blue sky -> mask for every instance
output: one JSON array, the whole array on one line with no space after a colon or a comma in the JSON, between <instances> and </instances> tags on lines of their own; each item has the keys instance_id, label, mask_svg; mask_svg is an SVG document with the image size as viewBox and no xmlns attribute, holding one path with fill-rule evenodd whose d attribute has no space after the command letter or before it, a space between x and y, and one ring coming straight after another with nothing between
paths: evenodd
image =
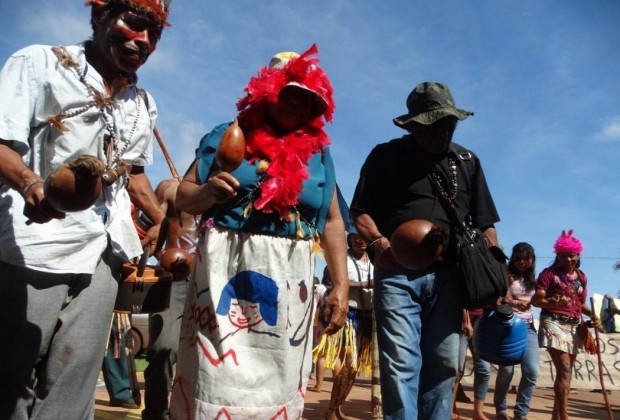
<instances>
[{"instance_id":1,"label":"blue sky","mask_svg":"<svg viewBox=\"0 0 620 420\"><path fill-rule=\"evenodd\" d=\"M538 253L538 272L553 261L553 243L562 229L572 228L585 245L581 266L590 279L590 293L616 293L620 288L620 273L612 270L613 263L620 258L619 189L620 113L620 4L617 0L504 2L500 1L339 0L302 2L293 0L173 1L170 22L155 53L140 71L140 84L154 95L160 112L158 124L180 173L190 164L199 138L213 126L236 116L235 105L250 77L278 51L303 51L316 42L320 50L321 63L332 79L337 107L333 124L328 125L339 182L347 201L351 198L363 160L374 145L401 136L404 132L392 124L392 118L405 112L405 98L417 83L429 80L448 84L459 107L473 110L476 115L459 124L453 140L479 154L502 220L497 226L501 244L509 251L516 242L529 241ZM1 0L0 5L0 61L4 61L13 51L32 43L68 45L90 37L89 10L81 0ZM160 152L156 149L156 163L147 170L154 184L171 175Z\"/></svg>"}]
</instances>

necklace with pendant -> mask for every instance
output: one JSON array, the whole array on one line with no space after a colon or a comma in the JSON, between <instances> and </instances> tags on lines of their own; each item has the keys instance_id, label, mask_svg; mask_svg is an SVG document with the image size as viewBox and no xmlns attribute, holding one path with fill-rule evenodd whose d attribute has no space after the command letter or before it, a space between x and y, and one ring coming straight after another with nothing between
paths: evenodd
<instances>
[{"instance_id":1,"label":"necklace with pendant","mask_svg":"<svg viewBox=\"0 0 620 420\"><path fill-rule=\"evenodd\" d=\"M117 136L117 126L111 114L114 108L120 108L113 96L124 93L129 87L135 87L135 84L130 84L126 78L116 79L111 88L109 94L102 93L88 82L84 71L80 69L79 62L63 47L53 47L52 50L61 65L66 69L72 69L76 74L79 80L86 88L92 100L82 106L70 111L64 111L47 119L50 125L61 131L65 131L69 129L64 125L63 120L79 115L94 107L98 109L105 126L107 133L104 137L104 150L106 157L105 171L102 177L105 184L109 186L127 171L129 164L122 160L122 155L130 144L137 127L141 112L142 103L140 95L136 95L136 113L129 132L128 136ZM84 68L88 69L88 62Z\"/></svg>"}]
</instances>

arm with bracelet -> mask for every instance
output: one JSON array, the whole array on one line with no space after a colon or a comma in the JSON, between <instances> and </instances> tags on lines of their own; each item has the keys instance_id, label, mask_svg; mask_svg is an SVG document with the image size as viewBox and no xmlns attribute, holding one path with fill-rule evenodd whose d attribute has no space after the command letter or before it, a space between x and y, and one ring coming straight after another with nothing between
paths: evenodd
<instances>
[{"instance_id":1,"label":"arm with bracelet","mask_svg":"<svg viewBox=\"0 0 620 420\"><path fill-rule=\"evenodd\" d=\"M44 198L43 186L46 181L26 166L20 154L14 149L13 142L2 139L0 139L0 182L6 184L10 187L20 192L24 200L24 215L28 217L30 222L41 223L45 223L54 218L64 218L65 214L49 206Z\"/></svg>"}]
</instances>

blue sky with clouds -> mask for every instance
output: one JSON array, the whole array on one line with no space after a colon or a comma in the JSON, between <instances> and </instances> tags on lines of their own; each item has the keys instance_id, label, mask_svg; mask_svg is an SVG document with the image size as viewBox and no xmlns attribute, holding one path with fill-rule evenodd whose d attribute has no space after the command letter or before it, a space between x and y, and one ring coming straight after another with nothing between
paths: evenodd
<instances>
[{"instance_id":1,"label":"blue sky with clouds","mask_svg":"<svg viewBox=\"0 0 620 420\"><path fill-rule=\"evenodd\" d=\"M572 228L585 245L581 266L590 278L590 293L616 293L620 288L620 273L613 271L613 263L620 258L619 187L620 123L620 4L617 0L573 1L550 0L521 2L438 0L432 2L415 0L318 0L307 2L287 0L173 1L170 22L154 54L140 71L140 84L154 95L160 112L158 124L180 173L191 163L198 139L214 125L235 117L235 104L250 77L278 51L303 51L316 42L320 50L321 65L329 74L335 89L336 109L333 124L328 125L339 182L346 198L351 199L361 165L373 145L401 136L404 132L392 124L392 118L405 112L405 98L417 83L428 80L449 84L458 106L475 111L475 116L459 124L454 139L479 154L502 220L497 226L501 243L508 251L518 241L529 241L537 250L539 271L552 262L554 241L562 229ZM1 0L0 5L0 62L14 51L31 43L64 44L78 42L90 37L89 10L81 0ZM156 164L147 170L154 183L171 175L160 152L156 151Z\"/></svg>"}]
</instances>

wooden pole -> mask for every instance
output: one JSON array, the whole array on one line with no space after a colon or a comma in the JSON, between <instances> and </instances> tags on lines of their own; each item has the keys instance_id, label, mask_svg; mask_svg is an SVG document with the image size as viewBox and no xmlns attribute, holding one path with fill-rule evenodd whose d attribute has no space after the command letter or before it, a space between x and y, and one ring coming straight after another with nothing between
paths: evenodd
<instances>
[{"instance_id":1,"label":"wooden pole","mask_svg":"<svg viewBox=\"0 0 620 420\"><path fill-rule=\"evenodd\" d=\"M607 410L609 420L614 420L611 407L605 387L603 376L603 368L602 361L599 344L599 333L598 328L594 328L596 341L596 348L598 364L600 384L602 393ZM591 296L590 300L591 306L592 319L598 319L594 311L594 300Z\"/></svg>"},{"instance_id":2,"label":"wooden pole","mask_svg":"<svg viewBox=\"0 0 620 420\"><path fill-rule=\"evenodd\" d=\"M373 308L372 313L372 368L371 391L371 403L372 419L383 419L380 379L379 360L379 354L377 336L377 332L375 316L375 312Z\"/></svg>"},{"instance_id":3,"label":"wooden pole","mask_svg":"<svg viewBox=\"0 0 620 420\"><path fill-rule=\"evenodd\" d=\"M172 175L175 180L181 181L182 177L180 177L175 167L168 149L157 127L153 128L153 132L161 149L167 163L170 169Z\"/></svg>"}]
</instances>

